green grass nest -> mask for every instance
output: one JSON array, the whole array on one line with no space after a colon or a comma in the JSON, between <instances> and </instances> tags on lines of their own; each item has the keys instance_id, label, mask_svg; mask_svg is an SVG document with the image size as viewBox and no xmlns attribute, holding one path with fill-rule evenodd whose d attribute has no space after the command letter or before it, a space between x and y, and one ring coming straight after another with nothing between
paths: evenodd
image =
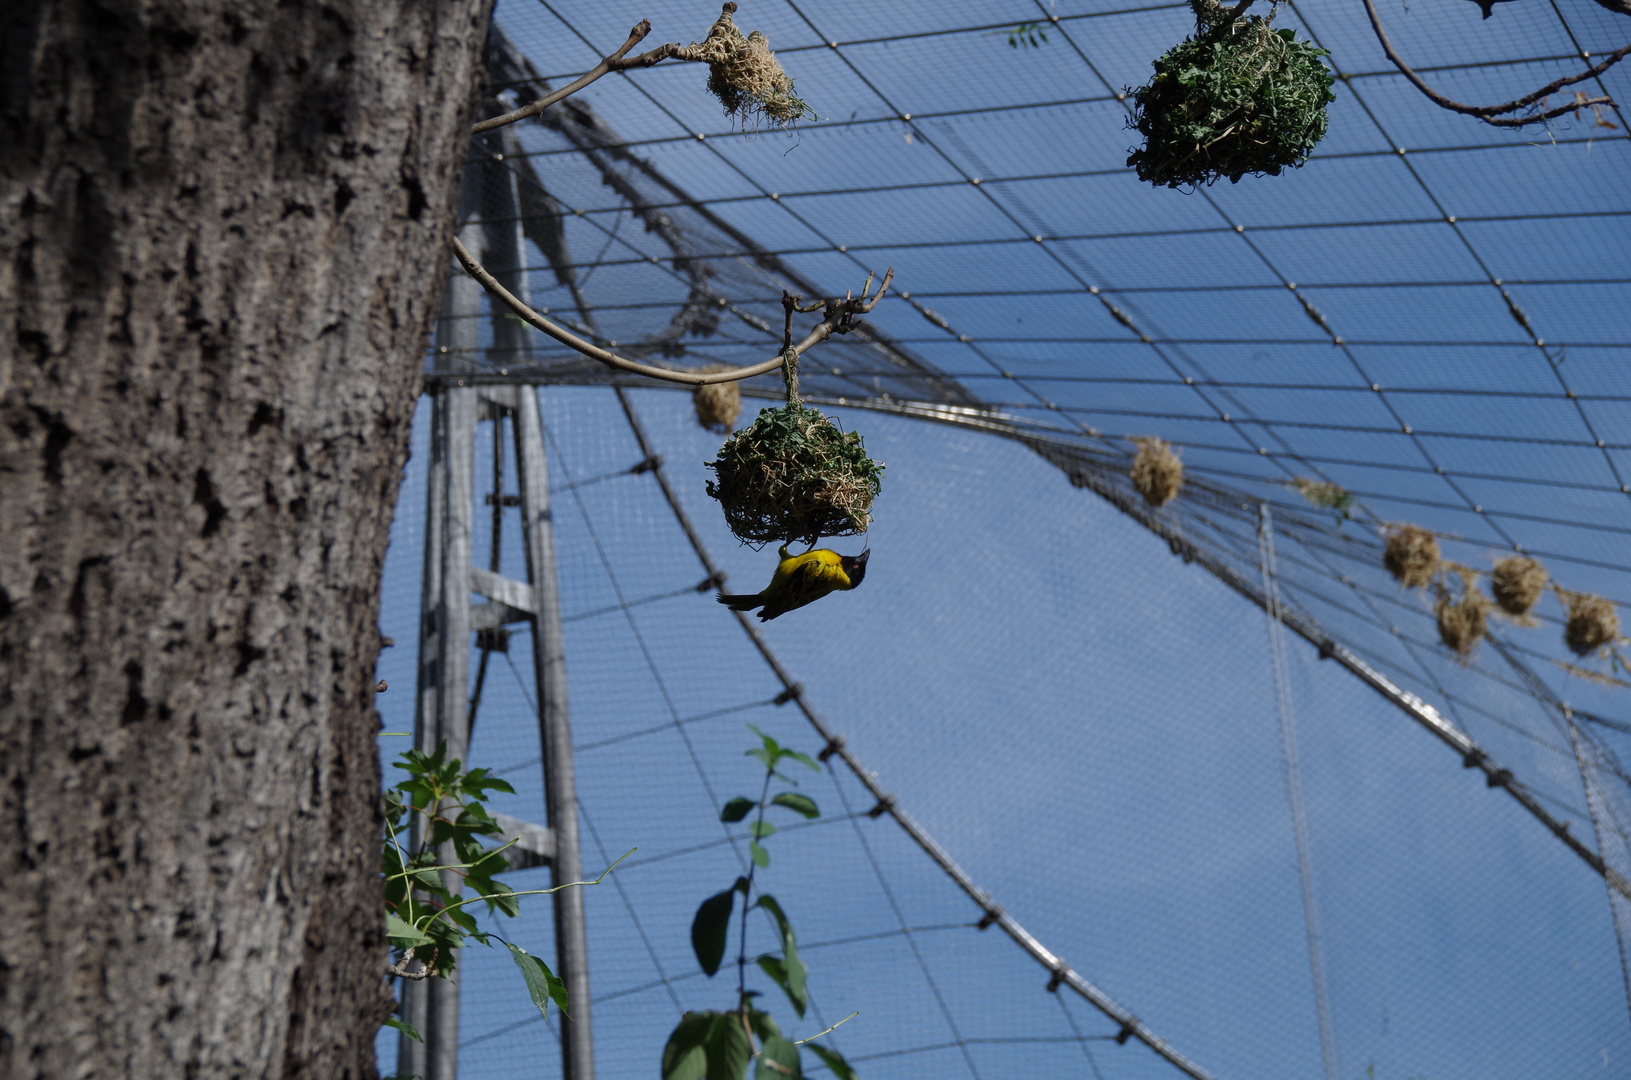
<instances>
[{"instance_id":1,"label":"green grass nest","mask_svg":"<svg viewBox=\"0 0 1631 1080\"><path fill-rule=\"evenodd\" d=\"M1145 136L1145 147L1134 151L1127 160L1141 179L1161 187L1200 186L1227 175L1233 183L1248 173L1278 175L1284 168L1301 166L1327 131L1327 105L1336 99L1330 90L1335 78L1319 59L1329 53L1295 37L1293 29L1272 30L1264 19L1253 16L1183 41L1155 61L1152 82L1131 92L1135 110L1128 124Z\"/></svg>"},{"instance_id":2,"label":"green grass nest","mask_svg":"<svg viewBox=\"0 0 1631 1080\"><path fill-rule=\"evenodd\" d=\"M813 544L818 538L854 535L868 530L871 504L879 492L884 466L867 456L859 433L843 431L819 411L798 405L763 409L753 423L725 440L716 460L707 463L717 477L706 485L708 494L720 501L730 530L745 543L754 545L799 540Z\"/></svg>"}]
</instances>

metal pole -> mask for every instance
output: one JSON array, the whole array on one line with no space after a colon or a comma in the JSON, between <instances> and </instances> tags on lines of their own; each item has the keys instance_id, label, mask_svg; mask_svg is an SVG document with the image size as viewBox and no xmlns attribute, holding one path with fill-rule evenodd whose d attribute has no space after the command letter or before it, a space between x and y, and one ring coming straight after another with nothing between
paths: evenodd
<instances>
[{"instance_id":1,"label":"metal pole","mask_svg":"<svg viewBox=\"0 0 1631 1080\"><path fill-rule=\"evenodd\" d=\"M565 658L549 497L547 462L536 387L516 387L515 423L519 485L528 571L536 606L533 640L548 823L554 834L557 854L551 864L553 886L582 880ZM583 889L566 889L553 894L557 971L567 988L571 1017L561 1021L562 1070L565 1080L593 1080L594 1072L586 930Z\"/></svg>"}]
</instances>

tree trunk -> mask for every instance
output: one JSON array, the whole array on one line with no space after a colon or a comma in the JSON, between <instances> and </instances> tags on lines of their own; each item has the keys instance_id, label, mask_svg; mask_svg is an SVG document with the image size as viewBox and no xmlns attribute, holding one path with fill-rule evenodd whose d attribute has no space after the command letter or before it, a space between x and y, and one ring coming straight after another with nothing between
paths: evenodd
<instances>
[{"instance_id":1,"label":"tree trunk","mask_svg":"<svg viewBox=\"0 0 1631 1080\"><path fill-rule=\"evenodd\" d=\"M374 1077L373 1035L389 1009L378 864L379 788L374 697L379 577L418 387L423 344L441 289L488 0L13 0L0 4L0 736L0 1070L6 1078Z\"/></svg>"}]
</instances>

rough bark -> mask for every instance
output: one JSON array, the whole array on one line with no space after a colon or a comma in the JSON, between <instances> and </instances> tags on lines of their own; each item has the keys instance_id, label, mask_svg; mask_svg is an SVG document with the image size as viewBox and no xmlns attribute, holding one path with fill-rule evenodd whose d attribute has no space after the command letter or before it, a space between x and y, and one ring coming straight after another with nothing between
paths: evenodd
<instances>
[{"instance_id":1,"label":"rough bark","mask_svg":"<svg viewBox=\"0 0 1631 1080\"><path fill-rule=\"evenodd\" d=\"M0 4L0 894L0 1070L5 1077L374 1077L372 1036L389 1007L378 873L378 769L373 693L379 577L417 389L422 344L440 292L488 0L15 0Z\"/></svg>"}]
</instances>

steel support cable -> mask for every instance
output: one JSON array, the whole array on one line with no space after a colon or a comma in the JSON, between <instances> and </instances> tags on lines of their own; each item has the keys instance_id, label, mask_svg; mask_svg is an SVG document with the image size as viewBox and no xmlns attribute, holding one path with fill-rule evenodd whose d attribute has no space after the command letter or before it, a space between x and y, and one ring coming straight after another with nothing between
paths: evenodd
<instances>
[{"instance_id":1,"label":"steel support cable","mask_svg":"<svg viewBox=\"0 0 1631 1080\"><path fill-rule=\"evenodd\" d=\"M1272 664L1286 774L1286 783L1292 818L1311 977L1313 987L1321 1050L1326 1080L1338 1080L1332 1024L1313 881L1307 817L1303 798L1280 598L1271 512L1266 504L1259 504L1258 543Z\"/></svg>"},{"instance_id":2,"label":"steel support cable","mask_svg":"<svg viewBox=\"0 0 1631 1080\"><path fill-rule=\"evenodd\" d=\"M824 757L838 756L876 802L875 811L890 815L902 829L984 912L981 925L996 925L1049 972L1051 986L1068 986L1118 1025L1117 1042L1134 1037L1193 1080L1214 1080L1211 1073L1190 1060L1149 1029L1136 1016L1054 954L1001 907L899 803L880 786L876 778L806 701L802 686L794 680L746 613L735 611L737 621L808 722L825 743ZM670 508L709 577L724 580L665 475L661 466L651 470ZM615 387L642 453L649 459L654 450L638 416L622 387Z\"/></svg>"}]
</instances>

